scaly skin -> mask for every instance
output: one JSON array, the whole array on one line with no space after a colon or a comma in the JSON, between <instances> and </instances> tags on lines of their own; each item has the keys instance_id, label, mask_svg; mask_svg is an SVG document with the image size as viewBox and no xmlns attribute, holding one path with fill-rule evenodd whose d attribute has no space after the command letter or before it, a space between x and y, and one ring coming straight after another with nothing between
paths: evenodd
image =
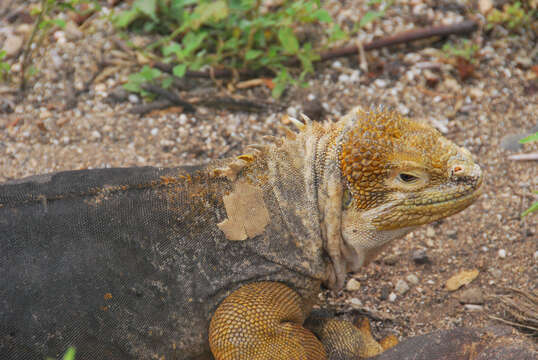
<instances>
[{"instance_id":1,"label":"scaly skin","mask_svg":"<svg viewBox=\"0 0 538 360\"><path fill-rule=\"evenodd\" d=\"M325 279L326 285L334 289L341 289L347 271L356 271L371 260L392 240L402 236L419 226L457 213L471 204L481 193L482 173L468 151L455 145L430 126L415 123L394 112L365 112L360 109L355 109L337 123L313 124L306 118L306 125L294 120L300 131L248 157L245 172L259 178L256 162L262 162L270 169L295 160L303 167L305 188L315 184L314 200L318 205L324 247L330 258ZM267 310L264 296L244 307L243 299L250 299L256 287L249 286L248 290L242 287L220 306L213 317L210 333L211 347L216 359L325 359L319 348L311 357L306 350L313 346L305 334L302 318L292 320L279 313L289 308L287 304L277 303L274 310ZM314 330L323 343L326 351L333 359L350 359L373 356L384 350L367 332L362 332L345 322L325 321ZM279 177L276 189L293 187L294 177ZM256 325L265 316L275 316L274 321L278 326ZM289 336L296 341L289 343L281 339ZM293 306L300 306L300 300L294 300ZM278 328L286 324L286 331ZM243 339L257 339L251 342Z\"/></svg>"},{"instance_id":2,"label":"scaly skin","mask_svg":"<svg viewBox=\"0 0 538 360\"><path fill-rule=\"evenodd\" d=\"M297 123L300 131L237 158L218 160L206 166L169 169L143 168L86 170L46 175L0 185L0 353L11 359L59 358L68 346L75 345L79 359L207 359L210 349L217 359L299 359L352 358L375 355L383 350L364 329L333 319L306 322L322 283L334 289L341 289L346 274L369 262L390 241L423 224L454 214L471 204L479 194L483 176L468 152L442 137L435 129L409 121L396 113L382 111L369 113L356 109L336 123Z\"/></svg>"}]
</instances>

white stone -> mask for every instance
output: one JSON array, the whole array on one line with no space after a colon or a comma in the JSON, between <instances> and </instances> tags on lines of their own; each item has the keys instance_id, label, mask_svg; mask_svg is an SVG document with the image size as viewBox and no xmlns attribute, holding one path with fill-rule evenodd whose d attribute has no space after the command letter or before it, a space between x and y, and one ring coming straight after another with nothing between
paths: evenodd
<instances>
[{"instance_id":1,"label":"white stone","mask_svg":"<svg viewBox=\"0 0 538 360\"><path fill-rule=\"evenodd\" d=\"M360 289L360 282L353 278L352 278L347 282L346 289L349 291L356 291Z\"/></svg>"},{"instance_id":2,"label":"white stone","mask_svg":"<svg viewBox=\"0 0 538 360\"><path fill-rule=\"evenodd\" d=\"M394 292L391 292L389 295L388 299L390 302L394 302L396 300L397 296Z\"/></svg>"},{"instance_id":3,"label":"white stone","mask_svg":"<svg viewBox=\"0 0 538 360\"><path fill-rule=\"evenodd\" d=\"M337 60L338 61L334 61L331 66L332 66L332 67L337 69L342 67L342 63L341 62Z\"/></svg>"},{"instance_id":4,"label":"white stone","mask_svg":"<svg viewBox=\"0 0 538 360\"><path fill-rule=\"evenodd\" d=\"M388 83L389 82L383 79L378 79L374 81L375 86L376 86L380 88L385 88L387 85Z\"/></svg>"},{"instance_id":5,"label":"white stone","mask_svg":"<svg viewBox=\"0 0 538 360\"><path fill-rule=\"evenodd\" d=\"M133 94L129 94L128 99L130 103L138 103L139 101L139 99L137 95Z\"/></svg>"},{"instance_id":6,"label":"white stone","mask_svg":"<svg viewBox=\"0 0 538 360\"><path fill-rule=\"evenodd\" d=\"M159 130L158 128L153 128L151 131L151 135L156 136L158 134Z\"/></svg>"},{"instance_id":7,"label":"white stone","mask_svg":"<svg viewBox=\"0 0 538 360\"><path fill-rule=\"evenodd\" d=\"M356 299L355 297L350 299L350 304L351 302L352 307L360 307L362 306L362 302L357 298Z\"/></svg>"},{"instance_id":8,"label":"white stone","mask_svg":"<svg viewBox=\"0 0 538 360\"><path fill-rule=\"evenodd\" d=\"M466 310L471 311L483 311L484 307L481 305L469 304L465 304L464 307Z\"/></svg>"},{"instance_id":9,"label":"white stone","mask_svg":"<svg viewBox=\"0 0 538 360\"><path fill-rule=\"evenodd\" d=\"M417 276L413 274L409 274L406 278L407 281L412 284L415 285L419 283L419 280Z\"/></svg>"},{"instance_id":10,"label":"white stone","mask_svg":"<svg viewBox=\"0 0 538 360\"><path fill-rule=\"evenodd\" d=\"M402 104L398 104L397 106L398 112L400 112L403 116L408 115L410 111L409 108Z\"/></svg>"},{"instance_id":11,"label":"white stone","mask_svg":"<svg viewBox=\"0 0 538 360\"><path fill-rule=\"evenodd\" d=\"M498 256L503 259L506 258L506 250L504 249L500 249L498 252Z\"/></svg>"},{"instance_id":12,"label":"white stone","mask_svg":"<svg viewBox=\"0 0 538 360\"><path fill-rule=\"evenodd\" d=\"M97 140L101 138L101 133L100 135L99 131L95 130L93 132L92 130L91 137L96 140Z\"/></svg>"},{"instance_id":13,"label":"white stone","mask_svg":"<svg viewBox=\"0 0 538 360\"><path fill-rule=\"evenodd\" d=\"M351 82L350 81L350 77L346 74L340 74L338 78L338 82L347 83Z\"/></svg>"},{"instance_id":14,"label":"white stone","mask_svg":"<svg viewBox=\"0 0 538 360\"><path fill-rule=\"evenodd\" d=\"M395 289L400 295L401 295L405 294L409 289L409 285L404 281L405 280L399 279L396 284Z\"/></svg>"}]
</instances>

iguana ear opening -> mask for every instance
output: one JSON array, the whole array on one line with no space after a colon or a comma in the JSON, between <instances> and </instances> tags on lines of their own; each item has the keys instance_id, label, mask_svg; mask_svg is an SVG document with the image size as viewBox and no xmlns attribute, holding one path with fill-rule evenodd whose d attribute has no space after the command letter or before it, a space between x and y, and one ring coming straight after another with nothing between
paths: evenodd
<instances>
[{"instance_id":1,"label":"iguana ear opening","mask_svg":"<svg viewBox=\"0 0 538 360\"><path fill-rule=\"evenodd\" d=\"M353 201L353 197L349 189L345 189L343 195L342 203L342 207L344 210L349 208L352 205Z\"/></svg>"}]
</instances>

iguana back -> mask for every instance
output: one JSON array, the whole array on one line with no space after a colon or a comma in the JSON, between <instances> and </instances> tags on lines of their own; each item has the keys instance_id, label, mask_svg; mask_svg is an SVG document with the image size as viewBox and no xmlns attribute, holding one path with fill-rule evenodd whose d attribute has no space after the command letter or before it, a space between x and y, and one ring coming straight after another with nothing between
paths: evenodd
<instances>
[{"instance_id":1,"label":"iguana back","mask_svg":"<svg viewBox=\"0 0 538 360\"><path fill-rule=\"evenodd\" d=\"M162 357L184 359L208 356L207 335L209 320L216 306L232 291L244 283L260 280L291 282L295 288L307 288L313 285L310 276L304 276L304 284L297 273L264 257L259 241L228 241L217 225L227 218L222 196L232 190L229 179L208 177L204 168L161 169L145 167L141 168L73 171L34 177L0 187L0 353L10 359L42 359L46 356L58 358L70 344L77 347L77 359L122 359ZM273 231L278 231L282 239L280 250L272 252L274 256L283 251L293 255L294 250L286 246L285 226L272 214L273 220L262 238Z\"/></svg>"}]
</instances>

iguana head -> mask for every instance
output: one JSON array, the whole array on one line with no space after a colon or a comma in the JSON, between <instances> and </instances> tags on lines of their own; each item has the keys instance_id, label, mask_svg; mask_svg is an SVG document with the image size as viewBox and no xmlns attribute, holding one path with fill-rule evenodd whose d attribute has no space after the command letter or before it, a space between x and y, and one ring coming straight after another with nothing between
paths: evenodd
<instances>
[{"instance_id":1,"label":"iguana head","mask_svg":"<svg viewBox=\"0 0 538 360\"><path fill-rule=\"evenodd\" d=\"M345 131L339 151L339 158L344 190L342 203L343 207L341 230L343 239L351 252L357 252L352 257L347 253L348 267L354 269L366 262L390 240L402 236L416 227L454 214L468 207L481 194L482 174L480 167L474 162L470 153L442 136L439 132L430 126L411 121L396 112L365 112L361 110L355 110L352 114L346 118Z\"/></svg>"}]
</instances>

